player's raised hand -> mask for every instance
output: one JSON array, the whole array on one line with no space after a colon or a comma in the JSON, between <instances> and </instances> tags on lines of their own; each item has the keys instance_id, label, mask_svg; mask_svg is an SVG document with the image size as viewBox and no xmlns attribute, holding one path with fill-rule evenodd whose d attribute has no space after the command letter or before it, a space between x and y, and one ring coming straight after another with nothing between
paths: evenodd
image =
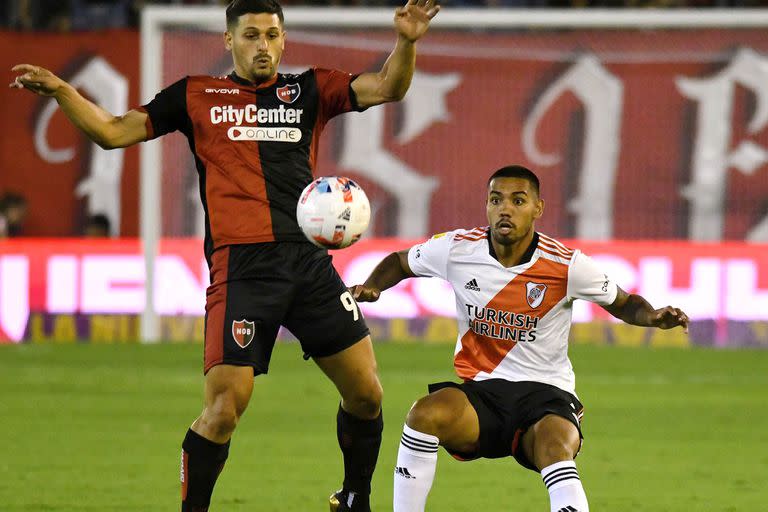
<instances>
[{"instance_id":1,"label":"player's raised hand","mask_svg":"<svg viewBox=\"0 0 768 512\"><path fill-rule=\"evenodd\" d=\"M396 9L394 22L397 32L411 42L415 42L425 34L428 28L430 21L439 12L440 7L436 0L408 0L403 7Z\"/></svg>"},{"instance_id":2,"label":"player's raised hand","mask_svg":"<svg viewBox=\"0 0 768 512\"><path fill-rule=\"evenodd\" d=\"M373 302L377 301L380 296L381 292L379 289L371 287L367 287L364 285L355 285L348 288L354 299L359 302Z\"/></svg>"},{"instance_id":3,"label":"player's raised hand","mask_svg":"<svg viewBox=\"0 0 768 512\"><path fill-rule=\"evenodd\" d=\"M651 319L653 326L663 329L669 329L678 326L682 326L687 334L688 332L689 318L681 309L669 306L655 310Z\"/></svg>"},{"instance_id":4,"label":"player's raised hand","mask_svg":"<svg viewBox=\"0 0 768 512\"><path fill-rule=\"evenodd\" d=\"M65 82L50 71L44 68L38 66L27 64L20 64L13 67L12 71L20 73L8 87L23 89L24 88L43 96L53 96Z\"/></svg>"}]
</instances>

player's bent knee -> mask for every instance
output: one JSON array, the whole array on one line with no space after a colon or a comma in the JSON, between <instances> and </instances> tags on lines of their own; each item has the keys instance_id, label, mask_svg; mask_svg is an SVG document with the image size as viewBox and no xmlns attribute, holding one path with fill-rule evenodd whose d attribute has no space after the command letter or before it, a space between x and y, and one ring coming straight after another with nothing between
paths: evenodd
<instances>
[{"instance_id":1,"label":"player's bent knee","mask_svg":"<svg viewBox=\"0 0 768 512\"><path fill-rule=\"evenodd\" d=\"M406 422L409 427L423 433L433 435L439 438L443 435L445 430L451 423L456 414L438 400L435 400L431 394L420 399L413 405L406 418Z\"/></svg>"},{"instance_id":2,"label":"player's bent knee","mask_svg":"<svg viewBox=\"0 0 768 512\"><path fill-rule=\"evenodd\" d=\"M574 460L580 446L580 436L576 427L569 421L558 416L548 416L534 425L534 463L540 468L565 460Z\"/></svg>"},{"instance_id":3,"label":"player's bent knee","mask_svg":"<svg viewBox=\"0 0 768 512\"><path fill-rule=\"evenodd\" d=\"M551 439L538 443L535 449L536 457L538 464L542 468L555 463L568 460L573 460L576 454L576 450L571 443L560 439Z\"/></svg>"}]
</instances>

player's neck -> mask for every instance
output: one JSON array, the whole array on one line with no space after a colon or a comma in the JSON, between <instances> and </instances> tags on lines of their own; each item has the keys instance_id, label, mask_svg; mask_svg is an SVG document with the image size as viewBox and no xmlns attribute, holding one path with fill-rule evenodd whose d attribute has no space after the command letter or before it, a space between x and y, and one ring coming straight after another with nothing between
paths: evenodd
<instances>
[{"instance_id":1,"label":"player's neck","mask_svg":"<svg viewBox=\"0 0 768 512\"><path fill-rule=\"evenodd\" d=\"M265 85L273 83L277 78L277 73L276 73L267 79L261 79L254 77L247 73L235 67L234 72L235 77L240 81L245 82L257 88L261 87Z\"/></svg>"},{"instance_id":2,"label":"player's neck","mask_svg":"<svg viewBox=\"0 0 768 512\"><path fill-rule=\"evenodd\" d=\"M523 238L509 245L499 243L491 236L489 240L493 249L495 257L503 267L512 267L523 263L523 258L526 254L534 238L535 232L532 228Z\"/></svg>"}]
</instances>

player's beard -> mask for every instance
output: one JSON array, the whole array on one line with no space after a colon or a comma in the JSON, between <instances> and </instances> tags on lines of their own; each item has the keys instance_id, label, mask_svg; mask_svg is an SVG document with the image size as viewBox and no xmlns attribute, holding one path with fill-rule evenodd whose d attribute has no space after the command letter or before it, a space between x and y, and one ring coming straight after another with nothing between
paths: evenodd
<instances>
[{"instance_id":1,"label":"player's beard","mask_svg":"<svg viewBox=\"0 0 768 512\"><path fill-rule=\"evenodd\" d=\"M269 65L259 61L259 59L267 56L261 56L256 58L255 58L252 64L251 70L253 81L257 83L264 82L272 78L275 74L275 67L273 59L269 56Z\"/></svg>"},{"instance_id":2,"label":"player's beard","mask_svg":"<svg viewBox=\"0 0 768 512\"><path fill-rule=\"evenodd\" d=\"M524 239L528 234L532 228L532 225L523 231L519 229L512 229L509 234L506 235L499 233L495 226L491 226L491 236L497 244L505 246L513 245Z\"/></svg>"},{"instance_id":3,"label":"player's beard","mask_svg":"<svg viewBox=\"0 0 768 512\"><path fill-rule=\"evenodd\" d=\"M516 240L513 236L509 235L503 235L499 233L492 229L491 232L493 238L495 242L501 245L505 246L515 244Z\"/></svg>"}]
</instances>

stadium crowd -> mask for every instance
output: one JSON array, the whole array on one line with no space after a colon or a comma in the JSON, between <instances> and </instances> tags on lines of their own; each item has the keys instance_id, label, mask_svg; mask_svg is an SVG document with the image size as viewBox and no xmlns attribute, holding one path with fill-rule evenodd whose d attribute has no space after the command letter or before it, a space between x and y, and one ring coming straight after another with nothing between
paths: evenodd
<instances>
[{"instance_id":1,"label":"stadium crowd","mask_svg":"<svg viewBox=\"0 0 768 512\"><path fill-rule=\"evenodd\" d=\"M0 6L0 27L15 30L45 30L60 31L101 29L138 26L140 9L147 4L184 5L226 5L228 0L16 0L12 0ZM544 8L621 8L625 7L646 8L697 8L768 7L768 0L445 0L440 3L447 7L521 7ZM285 0L284 5L322 6L382 7L399 5L402 0Z\"/></svg>"}]
</instances>

